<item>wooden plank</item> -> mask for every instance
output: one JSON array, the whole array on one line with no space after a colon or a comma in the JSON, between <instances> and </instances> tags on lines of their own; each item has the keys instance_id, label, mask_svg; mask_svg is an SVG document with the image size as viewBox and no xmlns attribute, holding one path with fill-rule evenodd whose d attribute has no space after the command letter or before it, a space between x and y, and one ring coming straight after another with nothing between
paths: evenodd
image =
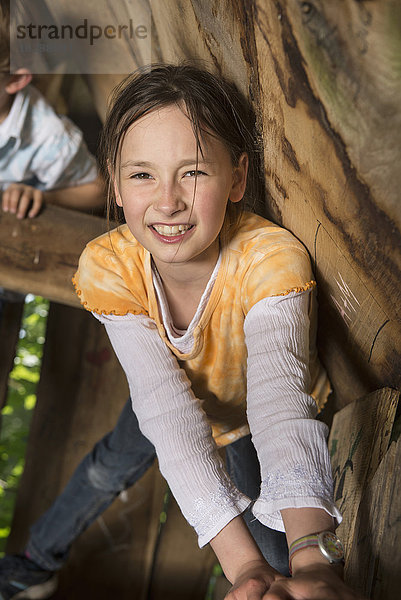
<instances>
[{"instance_id":1,"label":"wooden plank","mask_svg":"<svg viewBox=\"0 0 401 600\"><path fill-rule=\"evenodd\" d=\"M77 464L99 438L112 428L128 395L125 376L113 352L103 326L85 311L52 303L49 315L47 338L44 351L42 371L28 444L25 468L18 494L11 534L8 543L7 552L14 552L22 549L27 538L29 527L52 502L64 487ZM156 466L136 486L118 498L110 509L101 516L73 546L69 562L62 572L60 587L54 598L73 598L79 600L90 597L107 600L111 597L126 598L141 598L147 588L156 537L156 528L164 491L164 484Z\"/></svg>"},{"instance_id":2,"label":"wooden plank","mask_svg":"<svg viewBox=\"0 0 401 600\"><path fill-rule=\"evenodd\" d=\"M95 596L100 600L107 600L116 597L126 600L148 600L148 592L157 537L157 532L165 484L155 463L139 482L118 497L111 506L74 544L66 567L61 571L59 588L53 600L87 599Z\"/></svg>"},{"instance_id":3,"label":"wooden plank","mask_svg":"<svg viewBox=\"0 0 401 600\"><path fill-rule=\"evenodd\" d=\"M393 600L400 597L401 575L401 554L399 550L399 543L401 535L401 439L391 445L376 473L366 489L361 501L356 524L354 540L351 549L345 576L351 586L373 600Z\"/></svg>"},{"instance_id":4,"label":"wooden plank","mask_svg":"<svg viewBox=\"0 0 401 600\"><path fill-rule=\"evenodd\" d=\"M333 2L319 3L312 0L299 9L294 2L289 2L288 16L300 51L305 60L305 71L314 94L323 105L331 129L337 132L360 179L370 190L375 203L400 230L401 226L401 213L399 207L399 190L401 176L398 170L393 170L393 165L401 161L401 147L399 143L401 132L401 79L397 75L401 67L401 12L399 4L393 0L383 0L379 3L368 4L347 0L342 3L341 11ZM384 251L375 235L375 231L371 231L364 252L373 256ZM339 204L336 209L341 212L343 208ZM365 211L371 208L365 203Z\"/></svg>"},{"instance_id":5,"label":"wooden plank","mask_svg":"<svg viewBox=\"0 0 401 600\"><path fill-rule=\"evenodd\" d=\"M0 407L0 411L5 406L7 398L9 374L13 367L16 348L18 342L24 303L22 299L18 301L5 302L2 308L0 318Z\"/></svg>"},{"instance_id":6,"label":"wooden plank","mask_svg":"<svg viewBox=\"0 0 401 600\"><path fill-rule=\"evenodd\" d=\"M216 563L216 558L209 545L200 550L197 541L197 537L194 531L184 519L175 500L172 496L169 502L166 522L162 528L153 574L149 596L149 600L204 600L213 565Z\"/></svg>"},{"instance_id":7,"label":"wooden plank","mask_svg":"<svg viewBox=\"0 0 401 600\"><path fill-rule=\"evenodd\" d=\"M367 485L371 480L387 450L400 394L396 391L388 388L375 392L348 405L335 415L329 439L329 447L334 477L334 497L338 507L344 518L337 531L340 538L344 541L347 559L349 555L353 542L357 516L362 496Z\"/></svg>"},{"instance_id":8,"label":"wooden plank","mask_svg":"<svg viewBox=\"0 0 401 600\"><path fill-rule=\"evenodd\" d=\"M26 294L31 293L43 296L54 301L73 306L79 306L79 301L73 289L71 278L77 267L79 257L87 242L108 230L104 219L54 206L47 206L37 218L20 220L9 214L0 212L0 286Z\"/></svg>"}]
</instances>

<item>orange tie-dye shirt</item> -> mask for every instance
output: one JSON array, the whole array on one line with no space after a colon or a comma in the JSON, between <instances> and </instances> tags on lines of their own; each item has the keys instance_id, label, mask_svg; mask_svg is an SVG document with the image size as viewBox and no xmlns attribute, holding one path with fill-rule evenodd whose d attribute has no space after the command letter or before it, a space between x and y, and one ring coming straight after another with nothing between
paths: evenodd
<instances>
[{"instance_id":1,"label":"orange tie-dye shirt","mask_svg":"<svg viewBox=\"0 0 401 600\"><path fill-rule=\"evenodd\" d=\"M191 353L181 354L168 340L161 318L152 278L151 254L135 240L126 224L91 241L81 255L78 271L72 279L83 306L91 312L109 315L144 314L153 319L163 340L176 356L192 383L194 393L200 399L211 426L216 443L222 447L249 433L246 417L246 390L247 354L244 331L244 321L248 312L258 301L271 296L286 295L293 291L303 291L315 286L307 251L290 232L254 214L245 213L233 238L222 250L221 266L205 309L194 332L194 344ZM319 368L313 340L311 359L312 384L320 388L314 396L320 408L330 390L326 375Z\"/></svg>"}]
</instances>

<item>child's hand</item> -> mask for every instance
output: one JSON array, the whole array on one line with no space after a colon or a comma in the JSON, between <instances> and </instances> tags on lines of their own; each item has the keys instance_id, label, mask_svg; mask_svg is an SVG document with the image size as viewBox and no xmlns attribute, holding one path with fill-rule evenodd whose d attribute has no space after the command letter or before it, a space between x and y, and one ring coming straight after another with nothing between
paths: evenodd
<instances>
[{"instance_id":1,"label":"child's hand","mask_svg":"<svg viewBox=\"0 0 401 600\"><path fill-rule=\"evenodd\" d=\"M14 183L9 185L7 189L2 192L2 211L16 214L17 218L20 219L24 218L27 214L30 219L37 216L43 203L43 192L31 186L19 183Z\"/></svg>"},{"instance_id":2,"label":"child's hand","mask_svg":"<svg viewBox=\"0 0 401 600\"><path fill-rule=\"evenodd\" d=\"M328 564L324 565L319 563L298 570L292 578L285 578L281 580L273 582L269 590L264 596L260 596L264 600L299 600L303 599L314 600L364 600L362 596L352 590L347 586L334 568ZM259 596L250 596L248 597L257 600Z\"/></svg>"},{"instance_id":3,"label":"child's hand","mask_svg":"<svg viewBox=\"0 0 401 600\"><path fill-rule=\"evenodd\" d=\"M287 578L277 573L268 566L259 565L249 568L242 572L226 596L224 600L350 600L364 600L360 595L350 589L343 581L335 569L329 565L323 565L319 563L299 570L292 578Z\"/></svg>"},{"instance_id":4,"label":"child's hand","mask_svg":"<svg viewBox=\"0 0 401 600\"><path fill-rule=\"evenodd\" d=\"M276 581L287 579L264 561L252 561L251 563L247 563L237 578L232 587L226 596L224 600L261 600L265 598L270 598L270 596L266 595L271 586Z\"/></svg>"}]
</instances>

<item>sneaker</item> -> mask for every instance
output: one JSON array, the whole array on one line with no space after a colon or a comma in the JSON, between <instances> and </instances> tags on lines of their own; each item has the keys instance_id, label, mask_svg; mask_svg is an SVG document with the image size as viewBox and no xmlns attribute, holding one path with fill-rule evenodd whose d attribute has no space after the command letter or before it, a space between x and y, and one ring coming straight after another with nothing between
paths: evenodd
<instances>
[{"instance_id":1,"label":"sneaker","mask_svg":"<svg viewBox=\"0 0 401 600\"><path fill-rule=\"evenodd\" d=\"M35 600L46 599L50 597L56 589L57 585L57 574L50 571L43 570L32 561L25 556L21 555L8 555L0 560L0 600L17 600L28 599Z\"/></svg>"}]
</instances>

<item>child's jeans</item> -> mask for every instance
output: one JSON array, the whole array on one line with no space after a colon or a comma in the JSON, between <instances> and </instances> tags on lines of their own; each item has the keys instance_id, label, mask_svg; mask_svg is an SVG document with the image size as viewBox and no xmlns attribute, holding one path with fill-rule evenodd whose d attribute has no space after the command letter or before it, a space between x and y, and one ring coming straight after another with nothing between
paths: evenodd
<instances>
[{"instance_id":1,"label":"child's jeans","mask_svg":"<svg viewBox=\"0 0 401 600\"><path fill-rule=\"evenodd\" d=\"M151 465L155 458L155 451L153 446L140 431L129 400L125 405L114 430L101 439L79 465L64 490L49 509L33 526L27 548L30 557L46 570L59 570L65 561L71 544L112 502L119 493L135 483ZM260 476L259 465L254 447L248 435L226 447L227 469L232 479L239 489L253 499L259 495ZM266 559L273 566L284 574L288 574L288 554L285 534L267 528L254 518L249 509L244 514L246 522Z\"/></svg>"}]
</instances>

